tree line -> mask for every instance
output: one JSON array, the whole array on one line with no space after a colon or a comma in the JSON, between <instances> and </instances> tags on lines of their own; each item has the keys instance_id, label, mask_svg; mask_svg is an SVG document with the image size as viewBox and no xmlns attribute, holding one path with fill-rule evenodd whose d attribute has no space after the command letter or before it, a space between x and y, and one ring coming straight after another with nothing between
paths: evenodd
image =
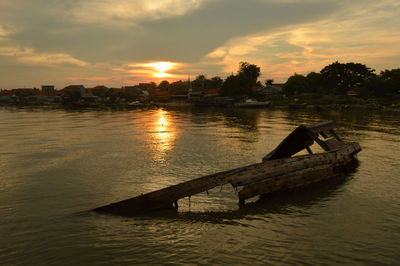
<instances>
[{"instance_id":1,"label":"tree line","mask_svg":"<svg viewBox=\"0 0 400 266\"><path fill-rule=\"evenodd\" d=\"M283 93L287 95L308 94L306 93L325 95L329 94L342 95L353 92L359 95L368 97L373 96L380 97L398 94L400 89L400 68L396 69L382 71L377 75L374 70L361 63L340 63L337 61L322 68L321 72L312 72L306 75L302 75L296 73L288 78L287 82L283 86ZM260 67L254 64L247 62L240 62L238 70L236 74L231 74L224 80L217 76L208 80L203 74L198 76L191 83L192 87L205 89L210 88L219 89L219 95L228 97L245 96L251 97L255 96L254 87L262 87L263 85L258 79L260 75ZM157 88L165 90L177 90L182 89L188 85L181 81L170 83L166 81L162 81ZM265 86L273 85L273 79L266 79Z\"/></svg>"},{"instance_id":2,"label":"tree line","mask_svg":"<svg viewBox=\"0 0 400 266\"><path fill-rule=\"evenodd\" d=\"M304 93L325 94L330 94L343 95L351 91L353 91L362 96L375 96L380 97L393 95L398 93L400 89L400 68L396 69L380 71L380 74L374 74L375 70L370 68L363 64L359 63L339 63L337 61L325 67L318 73L312 72L305 76L296 73L290 77L284 85L284 94L291 95Z\"/></svg>"}]
</instances>

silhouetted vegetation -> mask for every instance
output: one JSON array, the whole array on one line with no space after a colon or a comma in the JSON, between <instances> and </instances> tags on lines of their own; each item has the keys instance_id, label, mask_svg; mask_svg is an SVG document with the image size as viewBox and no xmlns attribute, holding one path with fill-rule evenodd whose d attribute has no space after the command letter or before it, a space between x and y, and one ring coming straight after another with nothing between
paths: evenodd
<instances>
[{"instance_id":1,"label":"silhouetted vegetation","mask_svg":"<svg viewBox=\"0 0 400 266\"><path fill-rule=\"evenodd\" d=\"M232 75L228 76L222 85L220 92L220 96L251 96L253 93L253 89L252 91L253 86L261 85L257 80L260 74L260 69L257 65L251 64L247 62L240 62L239 67L238 73L236 75Z\"/></svg>"},{"instance_id":2,"label":"silhouetted vegetation","mask_svg":"<svg viewBox=\"0 0 400 266\"><path fill-rule=\"evenodd\" d=\"M379 97L397 94L400 89L400 69L387 70L383 71L378 75L374 73L376 71L363 64L357 63L343 63L335 62L325 67L318 73L312 72L305 76L297 74L296 73L288 79L284 86L284 93L287 95L295 95L309 93L323 95L338 95L355 94L367 97L375 96Z\"/></svg>"},{"instance_id":3,"label":"silhouetted vegetation","mask_svg":"<svg viewBox=\"0 0 400 266\"><path fill-rule=\"evenodd\" d=\"M273 84L274 80L272 79L269 79L265 80L265 85L267 86L271 86Z\"/></svg>"}]
</instances>

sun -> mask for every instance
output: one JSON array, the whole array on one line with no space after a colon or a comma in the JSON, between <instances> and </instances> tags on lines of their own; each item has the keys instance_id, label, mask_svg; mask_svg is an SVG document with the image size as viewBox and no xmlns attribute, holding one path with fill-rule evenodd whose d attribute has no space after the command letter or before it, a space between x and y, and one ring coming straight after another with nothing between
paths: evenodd
<instances>
[{"instance_id":1,"label":"sun","mask_svg":"<svg viewBox=\"0 0 400 266\"><path fill-rule=\"evenodd\" d=\"M163 61L161 62L153 62L145 64L140 65L144 67L149 67L154 69L157 73L164 73L174 68L177 64L172 62Z\"/></svg>"},{"instance_id":2,"label":"sun","mask_svg":"<svg viewBox=\"0 0 400 266\"><path fill-rule=\"evenodd\" d=\"M163 73L171 69L174 65L173 63L169 62L155 62L157 63L152 63L152 67L158 71L159 73Z\"/></svg>"},{"instance_id":3,"label":"sun","mask_svg":"<svg viewBox=\"0 0 400 266\"><path fill-rule=\"evenodd\" d=\"M155 73L154 76L154 77L159 78L166 78L171 77L171 75L167 73L161 72L157 72L159 73Z\"/></svg>"},{"instance_id":4,"label":"sun","mask_svg":"<svg viewBox=\"0 0 400 266\"><path fill-rule=\"evenodd\" d=\"M152 69L153 70L149 70L153 77L158 78L171 78L176 76L167 72L175 68L181 64L172 62L165 61L161 61L157 62L150 62L148 63L135 65L135 67L148 68Z\"/></svg>"}]
</instances>

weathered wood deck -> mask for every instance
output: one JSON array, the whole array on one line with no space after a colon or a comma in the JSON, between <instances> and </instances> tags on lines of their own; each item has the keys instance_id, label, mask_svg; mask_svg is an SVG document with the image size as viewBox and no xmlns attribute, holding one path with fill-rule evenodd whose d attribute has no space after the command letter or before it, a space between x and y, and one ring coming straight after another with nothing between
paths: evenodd
<instances>
[{"instance_id":1,"label":"weathered wood deck","mask_svg":"<svg viewBox=\"0 0 400 266\"><path fill-rule=\"evenodd\" d=\"M246 200L259 195L282 190L288 190L323 180L342 173L344 168L361 149L357 142L344 143L333 130L333 122L327 122L311 126L301 126L295 129L288 137L284 139L278 147L269 154L263 158L263 162L213 174L194 179L149 193L94 209L94 211L122 215L133 215L155 210L170 208L178 208L178 200L193 195L230 183L237 188L241 188L238 194L240 204L244 204ZM310 148L315 141L327 152L313 154ZM309 151L308 155L290 157L303 149ZM328 138L329 133L334 138ZM318 135L323 136L321 140Z\"/></svg>"}]
</instances>

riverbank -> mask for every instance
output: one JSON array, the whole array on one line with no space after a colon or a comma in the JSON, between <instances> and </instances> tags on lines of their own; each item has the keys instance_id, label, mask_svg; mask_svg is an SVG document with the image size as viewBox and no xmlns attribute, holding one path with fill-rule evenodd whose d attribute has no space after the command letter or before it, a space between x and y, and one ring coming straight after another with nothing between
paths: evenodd
<instances>
[{"instance_id":1,"label":"riverbank","mask_svg":"<svg viewBox=\"0 0 400 266\"><path fill-rule=\"evenodd\" d=\"M319 110L332 109L336 110L353 109L381 110L400 111L400 99L396 98L373 98L365 99L351 96L331 97L312 97L298 96L300 97L284 98L272 99L270 104L276 108L304 109L310 109Z\"/></svg>"},{"instance_id":2,"label":"riverbank","mask_svg":"<svg viewBox=\"0 0 400 266\"><path fill-rule=\"evenodd\" d=\"M296 99L285 99L282 98L269 100L271 104L268 107L264 106L256 107L260 109L272 108L283 109L310 109L318 111L331 109L334 110L357 109L394 111L400 111L400 101L396 99L375 99L370 101L358 99L340 99L327 101L323 99L316 100L303 98L302 100ZM93 104L77 103L73 104L57 103L53 102L49 103L20 103L0 102L0 106L18 107L22 108L33 107L39 107L51 109L116 109L120 110L143 109L174 108L190 108L194 107L205 108L244 108L232 104L224 106L216 105L199 106L194 103L182 101L172 101L168 102L159 102L143 103L132 105L126 103L104 104Z\"/></svg>"}]
</instances>

